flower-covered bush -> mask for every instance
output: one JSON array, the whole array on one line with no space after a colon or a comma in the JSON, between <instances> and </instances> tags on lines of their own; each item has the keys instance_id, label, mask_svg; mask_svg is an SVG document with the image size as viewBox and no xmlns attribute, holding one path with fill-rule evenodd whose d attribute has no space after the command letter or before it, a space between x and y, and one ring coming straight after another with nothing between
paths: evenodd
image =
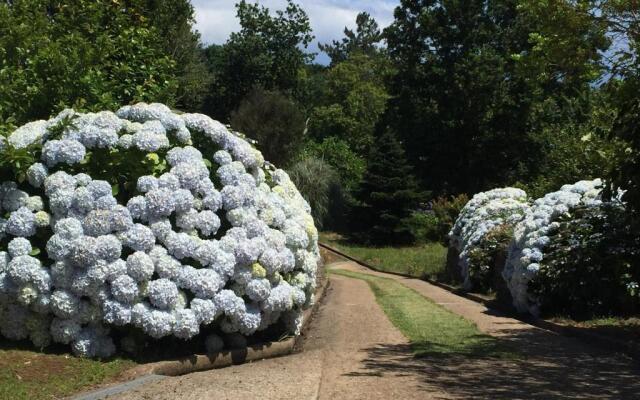
<instances>
[{"instance_id":1,"label":"flower-covered bush","mask_svg":"<svg viewBox=\"0 0 640 400\"><path fill-rule=\"evenodd\" d=\"M483 286L491 264L482 262L474 264L471 260L482 261L477 253L482 247L484 242L494 230L513 226L521 220L530 207L526 193L522 189L510 188L500 188L477 194L465 205L449 234L450 243L459 253L459 264L464 287L469 290L474 286ZM475 257L471 257L475 252Z\"/></svg>"},{"instance_id":2,"label":"flower-covered bush","mask_svg":"<svg viewBox=\"0 0 640 400\"><path fill-rule=\"evenodd\" d=\"M559 218L567 216L578 207L585 206L596 206L601 204L600 196L602 184L601 180L597 179L592 181L581 181L571 185L564 185L559 191L550 193L535 201L532 207L514 229L514 238L510 246L507 262L503 271L503 276L511 293L514 306L522 312L528 311L535 315L540 313L539 302L535 295L529 292L529 282L538 274L545 250L551 241L550 235L557 231L560 226Z\"/></svg>"},{"instance_id":3,"label":"flower-covered bush","mask_svg":"<svg viewBox=\"0 0 640 400\"><path fill-rule=\"evenodd\" d=\"M0 143L0 205L4 216L0 220L0 333L9 340L29 339L40 348L54 342L69 344L77 355L102 358L115 352L112 329L137 330L152 338L172 337L189 340L201 332L249 336L281 321L292 334L299 330L302 310L312 304L318 260L317 233L308 206L284 171L273 168L252 145L219 123L201 114L178 114L163 105L140 103L117 111L81 114L68 109L49 121L38 121L22 126ZM220 348L220 340L210 334L206 347ZM118 343L122 348L130 347L134 340L126 336Z\"/></svg>"},{"instance_id":4,"label":"flower-covered bush","mask_svg":"<svg viewBox=\"0 0 640 400\"><path fill-rule=\"evenodd\" d=\"M541 313L567 315L578 319L616 315L631 315L640 311L640 240L632 225L627 224L625 205L619 201L603 202L600 206L586 206L575 208L571 215L565 214L558 219L559 227L550 237L551 241L544 252L544 258L540 263L540 268L529 283L529 292L539 301Z\"/></svg>"}]
</instances>

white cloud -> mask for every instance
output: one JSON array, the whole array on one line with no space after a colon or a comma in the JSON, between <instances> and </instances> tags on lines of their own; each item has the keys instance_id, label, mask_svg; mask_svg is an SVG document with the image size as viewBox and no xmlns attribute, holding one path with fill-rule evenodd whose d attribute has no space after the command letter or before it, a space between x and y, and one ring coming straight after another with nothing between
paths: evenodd
<instances>
[{"instance_id":1,"label":"white cloud","mask_svg":"<svg viewBox=\"0 0 640 400\"><path fill-rule=\"evenodd\" d=\"M355 28L355 18L360 11L368 11L383 28L393 21L393 11L397 4L397 0L297 0L309 16L315 39L309 50L317 53L317 43L327 43L342 37L344 26ZM221 44L226 41L230 33L239 30L239 24L235 14L235 0L192 0L196 13L196 28L200 31L204 44ZM286 4L286 0L258 0L258 2L272 10L283 9ZM317 58L317 62L326 62L326 57L321 55Z\"/></svg>"}]
</instances>

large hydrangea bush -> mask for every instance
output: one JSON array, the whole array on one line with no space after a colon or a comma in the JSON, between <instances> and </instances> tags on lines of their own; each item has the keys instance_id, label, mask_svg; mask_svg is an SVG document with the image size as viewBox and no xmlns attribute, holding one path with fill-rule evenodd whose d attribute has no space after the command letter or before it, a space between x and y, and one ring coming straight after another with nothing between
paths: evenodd
<instances>
[{"instance_id":1,"label":"large hydrangea bush","mask_svg":"<svg viewBox=\"0 0 640 400\"><path fill-rule=\"evenodd\" d=\"M312 304L318 260L317 235L309 207L284 171L273 168L251 144L225 126L201 114L178 114L163 105L142 103L110 112L80 114L68 109L49 121L36 121L20 127L0 143L2 178L0 201L3 216L0 220L0 334L10 340L28 339L41 348L53 342L69 344L76 355L105 358L115 352L117 343L109 333L117 326L139 331L152 338L172 337L189 340L203 331L249 336L279 322L292 333L299 331L302 310ZM207 337L207 346L219 348L222 342L216 335Z\"/></svg>"},{"instance_id":2,"label":"large hydrangea bush","mask_svg":"<svg viewBox=\"0 0 640 400\"><path fill-rule=\"evenodd\" d=\"M538 299L529 292L529 283L540 270L540 264L544 257L545 250L551 242L553 233L560 227L559 219L570 214L577 207L599 206L602 202L600 198L603 182L599 179L590 181L580 181L574 184L564 186L558 191L550 193L535 201L533 205L522 220L515 227L513 240L510 246L508 258L503 272L503 276L511 293L514 305L520 312L529 312L536 315L540 312Z\"/></svg>"},{"instance_id":3,"label":"large hydrangea bush","mask_svg":"<svg viewBox=\"0 0 640 400\"><path fill-rule=\"evenodd\" d=\"M492 232L505 226L512 227L521 220L530 207L527 195L523 190L515 188L500 188L476 194L462 209L452 229L449 233L450 243L459 253L458 264L460 268L464 288L468 290L479 283L474 281L472 269L490 269L490 264L473 265L473 254L480 249ZM477 271L476 275L483 273L483 271Z\"/></svg>"}]
</instances>

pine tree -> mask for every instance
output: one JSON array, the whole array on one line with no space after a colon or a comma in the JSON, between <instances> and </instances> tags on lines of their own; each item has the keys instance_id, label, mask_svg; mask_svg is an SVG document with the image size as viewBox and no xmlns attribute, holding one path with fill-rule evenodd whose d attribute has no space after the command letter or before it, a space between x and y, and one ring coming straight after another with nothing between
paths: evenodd
<instances>
[{"instance_id":1,"label":"pine tree","mask_svg":"<svg viewBox=\"0 0 640 400\"><path fill-rule=\"evenodd\" d=\"M412 237L404 221L418 204L420 196L415 178L412 173L412 168L407 162L405 154L401 144L391 131L387 130L376 138L371 150L365 175L357 197L360 203L355 212L355 224L365 240L373 244L400 244L410 242Z\"/></svg>"}]
</instances>

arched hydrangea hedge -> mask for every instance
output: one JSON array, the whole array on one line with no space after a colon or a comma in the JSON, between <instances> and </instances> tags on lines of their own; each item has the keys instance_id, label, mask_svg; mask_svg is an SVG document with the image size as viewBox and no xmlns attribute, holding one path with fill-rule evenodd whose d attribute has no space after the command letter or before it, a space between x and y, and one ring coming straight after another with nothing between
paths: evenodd
<instances>
[{"instance_id":1,"label":"arched hydrangea hedge","mask_svg":"<svg viewBox=\"0 0 640 400\"><path fill-rule=\"evenodd\" d=\"M3 217L0 221L0 335L13 340L29 339L40 348L53 342L69 344L76 355L102 358L134 343L131 336L114 342L110 329L138 331L154 339L170 337L189 339L204 331L217 333L206 339L208 348L219 349L223 342L217 334L250 335L281 322L291 334L299 331L302 310L312 304L318 261L317 233L309 207L284 171L273 168L248 141L205 115L175 113L162 104L140 104L123 107L116 112L78 113L67 109L49 121L32 122L21 127L0 143L0 200Z\"/></svg>"},{"instance_id":2,"label":"arched hydrangea hedge","mask_svg":"<svg viewBox=\"0 0 640 400\"><path fill-rule=\"evenodd\" d=\"M640 308L640 271L636 263L639 246L637 235L624 218L625 205L618 197L604 203L601 198L603 182L599 179L564 186L559 190L531 202L523 190L511 188L496 189L475 195L463 208L449 236L451 248L456 250L458 264L466 290L496 290L499 300L509 300L519 312L528 312L538 316L541 312L554 313L582 318L594 315L630 315Z\"/></svg>"}]
</instances>

